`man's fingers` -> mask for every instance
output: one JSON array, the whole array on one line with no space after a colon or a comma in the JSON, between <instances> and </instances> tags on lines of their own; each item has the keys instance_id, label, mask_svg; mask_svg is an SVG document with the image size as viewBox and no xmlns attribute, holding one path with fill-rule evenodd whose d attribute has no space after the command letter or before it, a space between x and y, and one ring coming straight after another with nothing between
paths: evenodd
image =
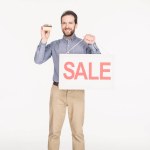
<instances>
[{"instance_id":1,"label":"man's fingers","mask_svg":"<svg viewBox=\"0 0 150 150\"><path fill-rule=\"evenodd\" d=\"M89 44L93 44L95 41L95 36L90 34L86 34L84 37L84 41Z\"/></svg>"},{"instance_id":2,"label":"man's fingers","mask_svg":"<svg viewBox=\"0 0 150 150\"><path fill-rule=\"evenodd\" d=\"M95 40L95 36L93 35L87 34L83 37L86 39L91 40Z\"/></svg>"}]
</instances>

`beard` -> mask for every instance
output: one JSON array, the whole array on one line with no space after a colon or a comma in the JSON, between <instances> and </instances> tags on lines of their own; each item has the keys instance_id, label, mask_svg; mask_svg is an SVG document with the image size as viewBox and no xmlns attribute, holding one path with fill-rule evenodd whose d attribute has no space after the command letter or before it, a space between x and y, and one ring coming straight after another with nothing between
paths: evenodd
<instances>
[{"instance_id":1,"label":"beard","mask_svg":"<svg viewBox=\"0 0 150 150\"><path fill-rule=\"evenodd\" d=\"M67 37L69 37L73 35L75 31L75 27L74 29L72 29L67 28L63 30L64 35Z\"/></svg>"}]
</instances>

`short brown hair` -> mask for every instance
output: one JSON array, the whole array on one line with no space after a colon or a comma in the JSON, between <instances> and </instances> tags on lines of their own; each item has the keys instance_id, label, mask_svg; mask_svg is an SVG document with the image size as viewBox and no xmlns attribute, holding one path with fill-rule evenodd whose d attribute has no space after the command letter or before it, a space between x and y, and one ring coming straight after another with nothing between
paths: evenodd
<instances>
[{"instance_id":1,"label":"short brown hair","mask_svg":"<svg viewBox=\"0 0 150 150\"><path fill-rule=\"evenodd\" d=\"M61 24L62 22L62 17L67 16L65 15L70 15L74 16L74 20L76 25L77 23L78 18L76 14L76 13L70 10L68 10L64 12L61 16Z\"/></svg>"}]
</instances>

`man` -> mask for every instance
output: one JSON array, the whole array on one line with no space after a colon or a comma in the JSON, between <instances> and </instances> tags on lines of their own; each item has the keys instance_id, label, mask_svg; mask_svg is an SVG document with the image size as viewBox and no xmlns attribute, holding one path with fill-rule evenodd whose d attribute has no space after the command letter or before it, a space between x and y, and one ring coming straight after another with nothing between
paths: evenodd
<instances>
[{"instance_id":1,"label":"man","mask_svg":"<svg viewBox=\"0 0 150 150\"><path fill-rule=\"evenodd\" d=\"M75 35L75 30L77 27L77 15L72 11L66 11L62 14L61 19L61 25L62 31L64 35L63 38L52 42L50 44L46 45L48 39L50 35L50 31L46 32L43 29L43 25L41 28L41 40L37 48L34 59L36 64L41 64L46 61L52 56L54 65L54 67L53 84L51 89L50 104L50 118L49 131L48 146L48 150L59 150L60 137L61 131L65 116L66 108L67 106L68 108L68 113L72 134L72 138L73 150L83 150L85 149L84 142L83 128L84 114L84 90L59 90L58 86L59 84L59 54L63 54L67 53L76 54L100 54L100 52L95 43L95 38L93 35L87 34L85 35L83 40L82 40ZM68 55L69 58L69 54Z\"/></svg>"}]
</instances>

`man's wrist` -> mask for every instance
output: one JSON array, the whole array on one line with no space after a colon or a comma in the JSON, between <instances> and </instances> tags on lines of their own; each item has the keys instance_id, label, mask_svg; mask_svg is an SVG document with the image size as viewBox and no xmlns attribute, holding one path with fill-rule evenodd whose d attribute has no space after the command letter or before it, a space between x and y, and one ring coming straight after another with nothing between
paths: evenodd
<instances>
[{"instance_id":1,"label":"man's wrist","mask_svg":"<svg viewBox=\"0 0 150 150\"><path fill-rule=\"evenodd\" d=\"M41 39L41 43L44 44L48 43L47 42L47 40L45 39Z\"/></svg>"}]
</instances>

